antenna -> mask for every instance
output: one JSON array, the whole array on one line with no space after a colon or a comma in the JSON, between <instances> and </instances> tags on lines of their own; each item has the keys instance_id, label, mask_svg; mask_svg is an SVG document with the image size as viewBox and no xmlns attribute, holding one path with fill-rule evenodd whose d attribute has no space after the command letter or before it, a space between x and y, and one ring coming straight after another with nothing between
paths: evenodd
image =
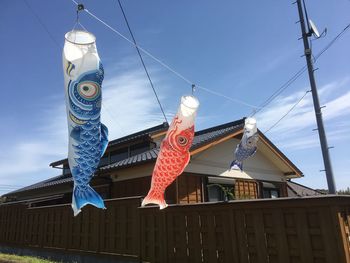
<instances>
[{"instance_id":1,"label":"antenna","mask_svg":"<svg viewBox=\"0 0 350 263\"><path fill-rule=\"evenodd\" d=\"M324 29L320 35L319 31L316 26L314 22L310 19L308 20L309 24L309 32L307 34L308 37L312 36L312 35L317 39L326 35L327 33L327 28Z\"/></svg>"},{"instance_id":2,"label":"antenna","mask_svg":"<svg viewBox=\"0 0 350 263\"><path fill-rule=\"evenodd\" d=\"M316 26L310 18L309 20L310 30L309 34L311 35L311 34L315 36L317 38L321 37L320 36L320 34Z\"/></svg>"}]
</instances>

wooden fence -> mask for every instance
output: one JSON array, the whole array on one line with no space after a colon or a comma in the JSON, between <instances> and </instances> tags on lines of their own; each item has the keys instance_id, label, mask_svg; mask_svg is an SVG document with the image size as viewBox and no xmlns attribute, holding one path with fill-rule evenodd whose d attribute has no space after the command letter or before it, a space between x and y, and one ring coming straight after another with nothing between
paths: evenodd
<instances>
[{"instance_id":1,"label":"wooden fence","mask_svg":"<svg viewBox=\"0 0 350 263\"><path fill-rule=\"evenodd\" d=\"M22 205L6 205L0 206L0 244L40 248L66 250L78 252L87 252L100 254L117 255L138 259L139 257L139 233L140 235L138 208L141 203L141 197L134 197L130 198L105 200L106 210L96 209L90 206L85 208L77 217L73 217L72 210L70 205L62 205L33 208L27 208Z\"/></svg>"},{"instance_id":2,"label":"wooden fence","mask_svg":"<svg viewBox=\"0 0 350 263\"><path fill-rule=\"evenodd\" d=\"M17 246L60 249L64 251L89 252L98 255L104 254L121 256L141 262L192 262L208 262L212 263L231 262L243 263L266 262L308 263L313 262L350 262L350 197L340 196L324 196L294 199L288 198L261 200L235 201L224 203L210 203L190 205L173 205L163 210L153 207L140 209L141 197L106 200L107 211L88 207L78 217L74 218L70 206L65 205L36 208L27 208L22 205L0 205L0 244L8 246Z\"/></svg>"}]
</instances>

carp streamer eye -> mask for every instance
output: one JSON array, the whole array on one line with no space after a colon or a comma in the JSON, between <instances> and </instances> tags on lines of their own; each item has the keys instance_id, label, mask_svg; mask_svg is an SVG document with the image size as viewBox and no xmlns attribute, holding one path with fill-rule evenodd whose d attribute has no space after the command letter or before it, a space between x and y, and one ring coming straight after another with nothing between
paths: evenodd
<instances>
[{"instance_id":1,"label":"carp streamer eye","mask_svg":"<svg viewBox=\"0 0 350 263\"><path fill-rule=\"evenodd\" d=\"M179 136L177 140L180 145L186 145L187 143L187 138L183 137L184 136Z\"/></svg>"},{"instance_id":2,"label":"carp streamer eye","mask_svg":"<svg viewBox=\"0 0 350 263\"><path fill-rule=\"evenodd\" d=\"M87 100L94 100L100 93L100 89L98 84L93 82L83 82L79 84L78 88L78 92L80 96Z\"/></svg>"},{"instance_id":3,"label":"carp streamer eye","mask_svg":"<svg viewBox=\"0 0 350 263\"><path fill-rule=\"evenodd\" d=\"M251 138L247 140L247 142L250 146L253 142Z\"/></svg>"}]
</instances>

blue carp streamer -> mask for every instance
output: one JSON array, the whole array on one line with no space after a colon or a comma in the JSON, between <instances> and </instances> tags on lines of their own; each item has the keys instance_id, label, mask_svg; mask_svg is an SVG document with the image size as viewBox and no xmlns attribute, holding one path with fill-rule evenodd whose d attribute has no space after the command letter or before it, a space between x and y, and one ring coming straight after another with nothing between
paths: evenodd
<instances>
[{"instance_id":1,"label":"blue carp streamer","mask_svg":"<svg viewBox=\"0 0 350 263\"><path fill-rule=\"evenodd\" d=\"M257 152L258 133L256 124L256 120L253 118L246 118L245 121L244 132L242 138L240 142L237 146L234 152L234 159L230 165L230 169L238 170L243 171L243 161L252 156Z\"/></svg>"},{"instance_id":2,"label":"blue carp streamer","mask_svg":"<svg viewBox=\"0 0 350 263\"><path fill-rule=\"evenodd\" d=\"M100 196L89 184L108 145L108 130L106 126L100 122L101 103L102 99L101 87L104 76L104 71L97 54L95 43L83 43L90 37L94 39L93 35L87 32L81 31L71 31L66 34L66 41L63 54L65 79L66 102L69 136L69 142L68 161L74 181L74 186L72 198L72 208L75 216L79 214L84 206L88 204L92 205L98 208L105 208L103 200ZM70 42L73 34L75 42ZM74 58L76 60L68 60ZM83 34L90 34L86 36Z\"/></svg>"}]
</instances>

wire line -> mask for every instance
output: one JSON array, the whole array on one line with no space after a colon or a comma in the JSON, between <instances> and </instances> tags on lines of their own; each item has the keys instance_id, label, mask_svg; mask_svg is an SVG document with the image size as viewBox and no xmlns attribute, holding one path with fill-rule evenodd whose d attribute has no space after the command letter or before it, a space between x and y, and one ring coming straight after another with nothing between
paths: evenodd
<instances>
[{"instance_id":1,"label":"wire line","mask_svg":"<svg viewBox=\"0 0 350 263\"><path fill-rule=\"evenodd\" d=\"M350 22L341 32L337 34L337 36L333 38L330 42L314 57L314 61L315 63L317 59L325 52L340 38L350 27Z\"/></svg>"},{"instance_id":2,"label":"wire line","mask_svg":"<svg viewBox=\"0 0 350 263\"><path fill-rule=\"evenodd\" d=\"M39 16L29 4L27 0L23 0L25 4L26 4L28 8L36 18L37 20L40 24L51 39L56 45L58 48L62 48L62 47L54 37L53 35L43 21ZM109 110L105 103L102 100L102 105L106 111L106 112L110 117L112 121L111 123L115 122L118 127L122 130L124 131L123 127L119 124ZM75 29L77 25L79 25L86 31L87 31L85 27L78 21L77 21L74 26L73 29ZM75 1L74 2L78 5Z\"/></svg>"},{"instance_id":3,"label":"wire line","mask_svg":"<svg viewBox=\"0 0 350 263\"><path fill-rule=\"evenodd\" d=\"M239 103L246 106L253 108L253 110L250 116L252 116L266 108L266 106L272 102L275 98L285 90L303 74L307 70L306 64L298 71L286 82L280 87L266 100L258 106L253 105L231 97L225 95L215 91L205 88L197 84L196 87L205 91L212 94L225 98L236 103ZM173 73L186 82L191 85L194 83L173 69L141 47L137 45L130 40L115 29L99 18L88 10L84 9L89 15L104 25L124 39L133 45L136 46L145 54ZM349 23L330 43L315 56L314 61L316 62L317 59L333 45L335 41L339 39L344 32L349 29L350 25ZM74 0L70 0L77 5L79 4Z\"/></svg>"},{"instance_id":4,"label":"wire line","mask_svg":"<svg viewBox=\"0 0 350 263\"><path fill-rule=\"evenodd\" d=\"M155 96L160 108L166 122L169 123L166 116L163 108L156 91L155 88L145 64L143 58L141 54L135 38L130 26L127 18L123 8L120 0L118 0L119 5L123 15L125 21L131 36L141 62L146 74L150 84Z\"/></svg>"},{"instance_id":5,"label":"wire line","mask_svg":"<svg viewBox=\"0 0 350 263\"><path fill-rule=\"evenodd\" d=\"M295 81L306 71L307 67L306 65L303 67L298 71L289 79L273 93L261 104L260 105L260 109L256 110L250 114L253 116L257 113L263 110L269 104L279 95L285 90Z\"/></svg>"},{"instance_id":6,"label":"wire line","mask_svg":"<svg viewBox=\"0 0 350 263\"><path fill-rule=\"evenodd\" d=\"M297 72L286 82L280 87L261 104L260 105L260 109L256 110L251 113L251 116L255 116L254 115L262 110L269 104L280 94L285 90L295 81L307 70L307 66L305 65ZM350 22L341 32L337 34L337 36L332 39L314 58L314 63L321 56L339 39L350 27Z\"/></svg>"},{"instance_id":7,"label":"wire line","mask_svg":"<svg viewBox=\"0 0 350 263\"><path fill-rule=\"evenodd\" d=\"M143 48L136 44L131 40L126 37L117 30L98 17L87 9L86 8L83 10L96 20L98 21L125 40L131 44L136 47L145 54L152 59L174 74L187 83L191 85L196 82L191 81L187 78L159 59L153 55ZM205 91L212 94L223 97L236 103L250 107L255 109L260 107L256 106L234 98L227 96L218 92L211 90L200 85L196 85L197 88ZM78 4L75 0L71 0L74 4L78 5Z\"/></svg>"},{"instance_id":8,"label":"wire line","mask_svg":"<svg viewBox=\"0 0 350 263\"><path fill-rule=\"evenodd\" d=\"M56 45L56 46L60 47L60 44L58 42L51 33L48 29L46 25L43 22L38 15L29 4L27 1L28 0L23 0L26 5L28 8L36 18L37 20L46 32L51 39Z\"/></svg>"},{"instance_id":9,"label":"wire line","mask_svg":"<svg viewBox=\"0 0 350 263\"><path fill-rule=\"evenodd\" d=\"M276 126L291 112L304 98L310 91L311 93L310 89L309 91L306 91L304 95L287 111L282 117L269 128L263 133L266 133L268 132Z\"/></svg>"}]
</instances>

